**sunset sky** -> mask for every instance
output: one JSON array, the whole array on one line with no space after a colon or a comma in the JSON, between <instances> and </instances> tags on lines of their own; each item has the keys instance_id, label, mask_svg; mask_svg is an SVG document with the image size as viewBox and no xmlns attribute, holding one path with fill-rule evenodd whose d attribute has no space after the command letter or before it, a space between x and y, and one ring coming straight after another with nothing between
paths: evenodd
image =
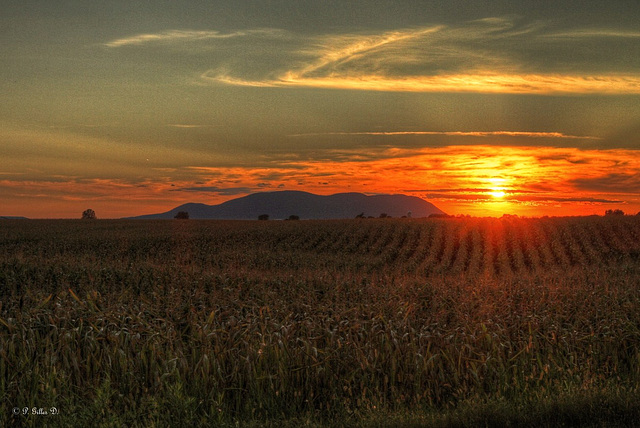
<instances>
[{"instance_id":1,"label":"sunset sky","mask_svg":"<svg viewBox=\"0 0 640 428\"><path fill-rule=\"evenodd\" d=\"M319 194L344 192L401 193L423 197L450 214L499 216L505 213L529 216L603 214L607 209L620 209L631 215L640 211L640 6L639 0L591 1L343 1L45 1L3 1L0 17L0 215L78 219L85 208L94 208L99 218L114 218L166 211L184 202L216 203L260 191L303 190Z\"/></svg>"}]
</instances>

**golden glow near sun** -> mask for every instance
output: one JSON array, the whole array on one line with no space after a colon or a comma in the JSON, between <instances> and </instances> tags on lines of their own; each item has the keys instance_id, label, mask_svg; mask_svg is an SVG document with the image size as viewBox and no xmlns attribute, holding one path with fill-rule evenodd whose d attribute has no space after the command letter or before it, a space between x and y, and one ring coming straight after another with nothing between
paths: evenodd
<instances>
[{"instance_id":1,"label":"golden glow near sun","mask_svg":"<svg viewBox=\"0 0 640 428\"><path fill-rule=\"evenodd\" d=\"M91 201L91 207L104 217L126 216L133 212L135 203L145 207L142 213L160 212L169 207L196 200L214 204L244 195L257 183L262 183L260 191L301 190L324 195L347 191L356 192L401 193L426 199L447 213L452 215L501 216L509 213L523 216L603 214L609 208L619 208L628 213L637 213L640 209L640 199L634 185L640 166L640 156L633 150L581 150L572 148L485 146L447 146L447 147L415 149L385 148L370 152L368 159L358 150L324 151L324 158L291 160L281 164L274 162L262 165L219 167L194 165L175 169L159 168L151 170L157 174L142 183L103 179L76 181L55 181L39 182L33 179L26 183L18 176L0 175L0 184L7 193L5 200L18 207L25 198L38 201L32 210L16 213L36 217L42 217L69 207L64 214L70 217L86 208L87 201ZM129 205L123 204L119 198L122 193L128 194ZM166 175L173 172L180 175L181 179L167 179Z\"/></svg>"}]
</instances>

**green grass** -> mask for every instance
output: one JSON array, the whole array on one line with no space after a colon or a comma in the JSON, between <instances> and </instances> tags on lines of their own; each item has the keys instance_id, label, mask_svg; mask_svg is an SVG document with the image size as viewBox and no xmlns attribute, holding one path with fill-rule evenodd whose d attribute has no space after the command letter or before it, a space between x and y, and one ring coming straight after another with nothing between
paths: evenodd
<instances>
[{"instance_id":1,"label":"green grass","mask_svg":"<svg viewBox=\"0 0 640 428\"><path fill-rule=\"evenodd\" d=\"M614 218L393 220L270 222L177 221L2 221L0 234L0 424L77 426L632 426L640 417L637 395L640 377L640 221L633 217ZM59 416L11 416L12 407L58 407Z\"/></svg>"}]
</instances>

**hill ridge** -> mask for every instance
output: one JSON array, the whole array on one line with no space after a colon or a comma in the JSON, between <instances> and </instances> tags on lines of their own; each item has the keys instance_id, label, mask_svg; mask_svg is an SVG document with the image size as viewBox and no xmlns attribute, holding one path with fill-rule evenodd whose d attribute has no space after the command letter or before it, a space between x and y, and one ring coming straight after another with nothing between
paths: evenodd
<instances>
[{"instance_id":1,"label":"hill ridge","mask_svg":"<svg viewBox=\"0 0 640 428\"><path fill-rule=\"evenodd\" d=\"M353 218L360 214L376 217L383 213L395 217L407 215L414 217L427 217L432 214L445 214L441 210L431 203L421 198L402 194L384 194L368 195L356 192L346 192L329 195L319 195L308 192L295 190L260 192L237 198L215 205L193 202L182 204L166 212L132 217L132 219L172 219L179 211L185 211L189 213L189 217L195 219L225 219L254 220L263 214L267 214L272 219L283 219L295 214L301 219L334 219Z\"/></svg>"}]
</instances>

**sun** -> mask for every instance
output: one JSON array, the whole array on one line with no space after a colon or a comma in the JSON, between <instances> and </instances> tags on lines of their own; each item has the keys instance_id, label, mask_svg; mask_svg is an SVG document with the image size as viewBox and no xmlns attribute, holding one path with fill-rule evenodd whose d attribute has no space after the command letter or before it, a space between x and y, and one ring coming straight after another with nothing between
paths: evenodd
<instances>
[{"instance_id":1,"label":"sun","mask_svg":"<svg viewBox=\"0 0 640 428\"><path fill-rule=\"evenodd\" d=\"M506 197L506 190L507 188L503 186L507 183L507 179L503 178L491 178L488 180L492 186L487 190L490 190L489 194L494 198L499 199Z\"/></svg>"}]
</instances>

